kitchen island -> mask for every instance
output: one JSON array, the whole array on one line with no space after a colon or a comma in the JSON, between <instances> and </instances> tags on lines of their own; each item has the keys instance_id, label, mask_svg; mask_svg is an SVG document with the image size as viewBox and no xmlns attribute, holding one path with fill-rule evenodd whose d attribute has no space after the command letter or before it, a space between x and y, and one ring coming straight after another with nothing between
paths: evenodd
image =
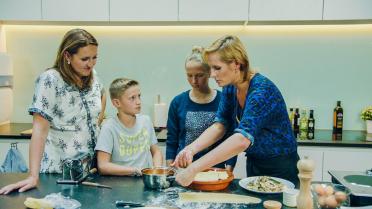
<instances>
[{"instance_id":1,"label":"kitchen island","mask_svg":"<svg viewBox=\"0 0 372 209\"><path fill-rule=\"evenodd\" d=\"M40 174L40 183L37 188L23 193L14 192L8 195L0 195L0 208L9 209L19 209L26 208L24 202L27 197L42 198L51 193L60 193L64 196L68 196L79 201L82 205L81 209L116 209L115 201L119 200L143 203L149 203L157 205L171 202L172 203L179 208L190 208L194 209L199 208L194 204L180 204L177 198L166 196L165 192L153 190L145 188L141 177L121 177L103 176L95 175L91 181L107 185L112 187L112 189L92 187L81 185L68 185L56 184L56 180L61 177L61 175L53 174ZM228 188L222 191L222 192L246 195L257 197L263 200L260 205L254 205L254 208L263 208L262 203L266 199L282 201L282 195L261 195L246 191L238 185L238 181L236 178ZM0 174L0 187L12 182L15 182L26 177L26 174ZM247 208L247 205L241 205L237 208ZM224 208L232 208L231 205L226 204ZM182 189L182 187L175 185L176 188ZM283 208L288 208L284 206Z\"/></svg>"},{"instance_id":2,"label":"kitchen island","mask_svg":"<svg viewBox=\"0 0 372 209\"><path fill-rule=\"evenodd\" d=\"M332 140L332 130L315 130L315 139L311 140L297 140L298 146L298 152L301 158L307 156L316 161L316 167L313 180L318 181L331 181L331 177L328 173L329 170L340 170L363 171L372 168L372 161L364 160L365 159L372 159L372 154L371 150L372 146L372 141L366 141L368 140L372 140L372 134L367 134L365 131L343 130L342 140ZM32 123L11 123L9 124L4 124L0 126L0 162L3 162L6 154L9 149L14 143L18 143L18 149L24 157L28 166L28 149L31 136L20 133L32 128ZM246 177L245 170L245 156L242 152L238 157L238 161L234 171L235 178L242 178ZM165 155L167 131L165 128L156 132L160 147Z\"/></svg>"}]
</instances>

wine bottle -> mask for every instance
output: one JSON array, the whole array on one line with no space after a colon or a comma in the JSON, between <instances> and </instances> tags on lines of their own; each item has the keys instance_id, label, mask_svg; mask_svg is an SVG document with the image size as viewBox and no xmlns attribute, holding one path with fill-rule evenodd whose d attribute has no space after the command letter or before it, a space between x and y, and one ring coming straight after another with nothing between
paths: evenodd
<instances>
[{"instance_id":1,"label":"wine bottle","mask_svg":"<svg viewBox=\"0 0 372 209\"><path fill-rule=\"evenodd\" d=\"M299 118L300 120L299 108L296 108L295 111L294 115L293 130L295 138L297 138L299 133Z\"/></svg>"}]
</instances>

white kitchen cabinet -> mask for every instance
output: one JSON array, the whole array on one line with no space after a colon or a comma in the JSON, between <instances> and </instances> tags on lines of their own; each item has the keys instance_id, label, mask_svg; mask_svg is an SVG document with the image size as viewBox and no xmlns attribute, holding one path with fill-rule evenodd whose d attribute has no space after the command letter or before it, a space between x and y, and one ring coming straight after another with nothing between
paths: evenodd
<instances>
[{"instance_id":1,"label":"white kitchen cabinet","mask_svg":"<svg viewBox=\"0 0 372 209\"><path fill-rule=\"evenodd\" d=\"M24 140L8 139L10 140L5 139L1 139L0 142L0 165L2 165L8 152L11 147L11 143L15 142L19 142L17 144L17 148L20 152L25 160L27 167L29 166L29 144L30 140Z\"/></svg>"},{"instance_id":2,"label":"white kitchen cabinet","mask_svg":"<svg viewBox=\"0 0 372 209\"><path fill-rule=\"evenodd\" d=\"M42 6L41 4L41 0L0 0L0 20L6 20L27 21L37 21L42 19L41 10Z\"/></svg>"},{"instance_id":3,"label":"white kitchen cabinet","mask_svg":"<svg viewBox=\"0 0 372 209\"><path fill-rule=\"evenodd\" d=\"M300 159L303 159L305 156L314 161L315 165L315 169L313 172L313 181L322 181L323 177L323 151L313 147L298 147L298 152Z\"/></svg>"},{"instance_id":4,"label":"white kitchen cabinet","mask_svg":"<svg viewBox=\"0 0 372 209\"><path fill-rule=\"evenodd\" d=\"M324 0L324 10L323 19L326 20L347 20L368 19L372 19L372 0Z\"/></svg>"},{"instance_id":5,"label":"white kitchen cabinet","mask_svg":"<svg viewBox=\"0 0 372 209\"><path fill-rule=\"evenodd\" d=\"M331 177L328 173L329 170L350 171L365 171L372 168L372 150L369 148L330 148L332 149L327 149L324 153L323 181L330 181Z\"/></svg>"},{"instance_id":6,"label":"white kitchen cabinet","mask_svg":"<svg viewBox=\"0 0 372 209\"><path fill-rule=\"evenodd\" d=\"M58 0L42 0L42 10L43 20L52 21L109 21L109 0L62 0L64 1Z\"/></svg>"},{"instance_id":7,"label":"white kitchen cabinet","mask_svg":"<svg viewBox=\"0 0 372 209\"><path fill-rule=\"evenodd\" d=\"M155 0L157 1L151 0L110 0L110 21L178 21L178 1L174 0Z\"/></svg>"},{"instance_id":8,"label":"white kitchen cabinet","mask_svg":"<svg viewBox=\"0 0 372 209\"><path fill-rule=\"evenodd\" d=\"M273 21L302 20L322 20L323 0L261 0L250 0L249 19L251 21Z\"/></svg>"},{"instance_id":9,"label":"white kitchen cabinet","mask_svg":"<svg viewBox=\"0 0 372 209\"><path fill-rule=\"evenodd\" d=\"M249 0L221 0L217 1L213 0L179 0L179 20L182 21L244 21L248 19Z\"/></svg>"}]
</instances>

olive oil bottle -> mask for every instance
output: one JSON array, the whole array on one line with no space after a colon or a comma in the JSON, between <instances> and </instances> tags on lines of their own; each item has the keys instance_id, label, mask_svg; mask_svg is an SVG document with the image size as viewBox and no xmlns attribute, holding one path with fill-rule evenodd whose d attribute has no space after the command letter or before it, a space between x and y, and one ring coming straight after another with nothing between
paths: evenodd
<instances>
[{"instance_id":1,"label":"olive oil bottle","mask_svg":"<svg viewBox=\"0 0 372 209\"><path fill-rule=\"evenodd\" d=\"M337 105L334 109L333 114L333 140L340 140L342 139L343 121L343 109L341 106L341 101L337 101Z\"/></svg>"}]
</instances>

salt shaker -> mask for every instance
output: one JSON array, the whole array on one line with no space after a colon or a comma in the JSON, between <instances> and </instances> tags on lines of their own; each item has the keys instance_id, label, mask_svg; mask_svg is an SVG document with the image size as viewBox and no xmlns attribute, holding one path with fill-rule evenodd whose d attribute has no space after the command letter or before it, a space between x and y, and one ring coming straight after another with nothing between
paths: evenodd
<instances>
[{"instance_id":1,"label":"salt shaker","mask_svg":"<svg viewBox=\"0 0 372 209\"><path fill-rule=\"evenodd\" d=\"M297 197L297 208L300 209L313 209L313 202L311 194L311 181L313 176L313 172L315 167L314 161L305 156L304 159L299 160L297 164L297 169L298 167L299 172L298 176L300 180L300 191L298 196Z\"/></svg>"}]
</instances>

